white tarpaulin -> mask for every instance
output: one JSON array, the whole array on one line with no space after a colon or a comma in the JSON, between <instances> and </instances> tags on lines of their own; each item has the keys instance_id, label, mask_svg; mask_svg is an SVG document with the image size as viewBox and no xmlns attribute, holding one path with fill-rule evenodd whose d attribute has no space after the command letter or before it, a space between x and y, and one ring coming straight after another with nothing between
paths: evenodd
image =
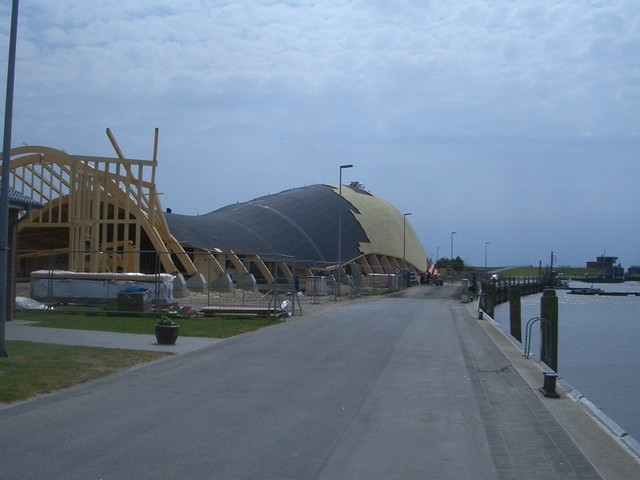
<instances>
[{"instance_id":1,"label":"white tarpaulin","mask_svg":"<svg viewBox=\"0 0 640 480\"><path fill-rule=\"evenodd\" d=\"M149 290L149 294L153 301L162 304L173 303L173 275L167 274L111 273L79 273L56 270L38 270L31 273L31 298L38 301L45 302L82 303L106 303L118 299L118 293L137 290Z\"/></svg>"}]
</instances>

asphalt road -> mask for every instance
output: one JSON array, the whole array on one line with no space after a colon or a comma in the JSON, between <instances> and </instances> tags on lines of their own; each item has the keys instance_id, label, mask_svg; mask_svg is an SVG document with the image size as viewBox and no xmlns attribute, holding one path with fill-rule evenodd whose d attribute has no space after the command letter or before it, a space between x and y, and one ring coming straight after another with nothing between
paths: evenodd
<instances>
[{"instance_id":1,"label":"asphalt road","mask_svg":"<svg viewBox=\"0 0 640 480\"><path fill-rule=\"evenodd\" d=\"M452 288L417 288L402 297L354 303L297 319L95 382L0 410L0 479L28 479L394 479L601 478L564 431L549 416L539 396L526 385L453 294Z\"/></svg>"}]
</instances>

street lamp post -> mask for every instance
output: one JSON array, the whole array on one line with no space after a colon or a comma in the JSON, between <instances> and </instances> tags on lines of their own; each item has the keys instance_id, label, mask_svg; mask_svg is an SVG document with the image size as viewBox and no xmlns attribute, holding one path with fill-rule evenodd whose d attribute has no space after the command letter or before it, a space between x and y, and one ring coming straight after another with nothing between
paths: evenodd
<instances>
[{"instance_id":1,"label":"street lamp post","mask_svg":"<svg viewBox=\"0 0 640 480\"><path fill-rule=\"evenodd\" d=\"M485 242L485 251L484 264L485 270L487 267L487 246L491 243L489 242Z\"/></svg>"},{"instance_id":2,"label":"street lamp post","mask_svg":"<svg viewBox=\"0 0 640 480\"><path fill-rule=\"evenodd\" d=\"M410 213L403 213L403 276L402 280L404 287L408 287L407 277L407 273L406 271L407 267L406 260L406 217L412 214Z\"/></svg>"},{"instance_id":3,"label":"street lamp post","mask_svg":"<svg viewBox=\"0 0 640 480\"><path fill-rule=\"evenodd\" d=\"M9 259L9 187L11 142L12 130L16 53L18 18L19 0L13 0L11 18L6 89L4 125L2 154L0 200L0 357L8 357L5 346L6 330L6 323L12 300L7 294L9 277L8 271Z\"/></svg>"},{"instance_id":4,"label":"street lamp post","mask_svg":"<svg viewBox=\"0 0 640 480\"><path fill-rule=\"evenodd\" d=\"M339 196L338 221L338 259L336 269L336 281L337 283L335 293L336 301L338 296L340 287L341 267L342 229L342 196L341 192L342 188L342 169L353 168L353 165L350 164L346 165L340 165L339 170Z\"/></svg>"},{"instance_id":5,"label":"street lamp post","mask_svg":"<svg viewBox=\"0 0 640 480\"><path fill-rule=\"evenodd\" d=\"M452 282L452 272L454 263L453 260L453 236L458 232L454 231L450 233L452 234L451 235L450 248L451 246L450 255L450 263L448 273L449 282Z\"/></svg>"},{"instance_id":6,"label":"street lamp post","mask_svg":"<svg viewBox=\"0 0 640 480\"><path fill-rule=\"evenodd\" d=\"M406 217L412 215L412 213L404 213L403 216L403 262L405 269L406 267Z\"/></svg>"},{"instance_id":7,"label":"street lamp post","mask_svg":"<svg viewBox=\"0 0 640 480\"><path fill-rule=\"evenodd\" d=\"M453 263L453 236L458 233L456 231L452 231L454 232L451 232L451 254L450 258L452 263Z\"/></svg>"}]
</instances>

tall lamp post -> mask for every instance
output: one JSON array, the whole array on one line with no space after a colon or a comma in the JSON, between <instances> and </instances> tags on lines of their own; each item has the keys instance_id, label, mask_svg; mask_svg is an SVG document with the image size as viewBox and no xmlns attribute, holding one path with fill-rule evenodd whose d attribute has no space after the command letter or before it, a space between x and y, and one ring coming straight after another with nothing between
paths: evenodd
<instances>
[{"instance_id":1,"label":"tall lamp post","mask_svg":"<svg viewBox=\"0 0 640 480\"><path fill-rule=\"evenodd\" d=\"M406 267L406 217L412 215L412 213L404 213L403 216L403 262L405 269Z\"/></svg>"},{"instance_id":2,"label":"tall lamp post","mask_svg":"<svg viewBox=\"0 0 640 480\"><path fill-rule=\"evenodd\" d=\"M350 164L346 165L340 165L339 170L339 196L338 221L338 260L336 268L336 283L335 298L337 299L340 290L341 268L342 230L342 196L341 192L342 188L342 170L345 169L351 168L354 166Z\"/></svg>"},{"instance_id":3,"label":"tall lamp post","mask_svg":"<svg viewBox=\"0 0 640 480\"><path fill-rule=\"evenodd\" d=\"M449 282L452 282L452 274L454 262L453 261L453 236L458 232L455 231L451 232L451 236L450 247L451 247L450 254L450 264L449 268L448 273Z\"/></svg>"},{"instance_id":4,"label":"tall lamp post","mask_svg":"<svg viewBox=\"0 0 640 480\"><path fill-rule=\"evenodd\" d=\"M487 267L487 246L491 243L489 242L485 242L485 247L484 264L485 270Z\"/></svg>"},{"instance_id":5,"label":"tall lamp post","mask_svg":"<svg viewBox=\"0 0 640 480\"><path fill-rule=\"evenodd\" d=\"M402 280L404 288L408 288L408 282L407 280L408 276L407 272L406 255L406 217L412 214L410 213L404 213L403 216L403 275Z\"/></svg>"},{"instance_id":6,"label":"tall lamp post","mask_svg":"<svg viewBox=\"0 0 640 480\"><path fill-rule=\"evenodd\" d=\"M450 241L451 247L451 254L450 258L453 265L453 236L458 233L456 231L452 231L454 232L451 232L451 243Z\"/></svg>"},{"instance_id":7,"label":"tall lamp post","mask_svg":"<svg viewBox=\"0 0 640 480\"><path fill-rule=\"evenodd\" d=\"M5 329L9 305L12 300L8 297L9 231L9 191L10 161L12 126L15 70L18 18L19 0L13 0L12 6L6 88L6 94L1 171L2 175L0 193L0 357L8 357L5 346Z\"/></svg>"}]
</instances>

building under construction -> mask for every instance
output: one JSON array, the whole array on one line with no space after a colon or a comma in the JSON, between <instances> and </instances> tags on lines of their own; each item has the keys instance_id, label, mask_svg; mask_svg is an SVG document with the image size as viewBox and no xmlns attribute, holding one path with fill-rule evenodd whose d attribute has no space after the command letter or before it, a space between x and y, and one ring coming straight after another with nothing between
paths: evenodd
<instances>
[{"instance_id":1,"label":"building under construction","mask_svg":"<svg viewBox=\"0 0 640 480\"><path fill-rule=\"evenodd\" d=\"M290 281L324 273L346 275L356 269L363 274L393 274L405 270L421 273L427 270L427 258L422 246L406 217L389 203L373 195L356 183L349 186L315 185L297 188L221 208L204 215L190 216L164 211L160 203L155 183L158 137L156 129L152 160L126 159L111 132L106 130L117 156L111 158L72 154L51 148L26 146L12 149L10 188L42 204L18 225L16 275L23 278L37 270L62 270L78 273L167 273L198 285L251 285L257 283L274 284L281 276Z\"/></svg>"}]
</instances>

